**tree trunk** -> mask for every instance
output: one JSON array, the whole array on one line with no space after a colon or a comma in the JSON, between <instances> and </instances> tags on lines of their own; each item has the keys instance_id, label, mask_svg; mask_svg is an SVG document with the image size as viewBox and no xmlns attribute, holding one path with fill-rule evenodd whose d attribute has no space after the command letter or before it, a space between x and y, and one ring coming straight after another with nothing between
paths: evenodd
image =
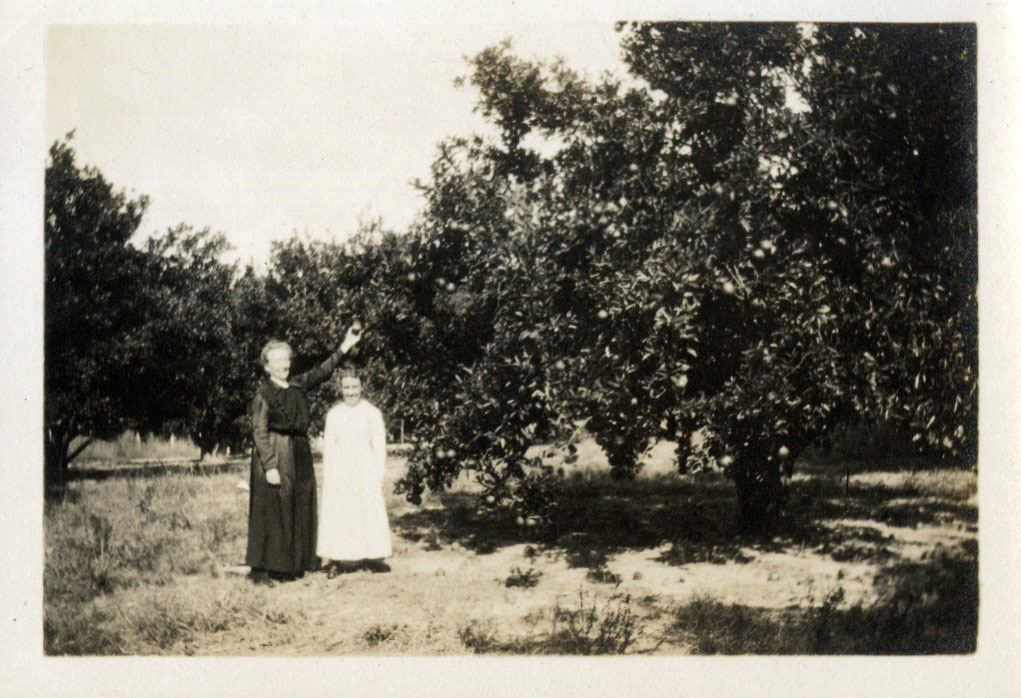
<instances>
[{"instance_id":1,"label":"tree trunk","mask_svg":"<svg viewBox=\"0 0 1021 698\"><path fill-rule=\"evenodd\" d=\"M67 467L69 463L68 450L70 443L66 430L55 425L47 430L44 447L44 484L46 496L58 495L63 489L66 483Z\"/></svg>"},{"instance_id":2,"label":"tree trunk","mask_svg":"<svg viewBox=\"0 0 1021 698\"><path fill-rule=\"evenodd\" d=\"M735 473L734 478L738 493L738 527L741 533L771 533L777 529L784 504L783 485L778 469L771 467L755 470L746 467Z\"/></svg>"},{"instance_id":3,"label":"tree trunk","mask_svg":"<svg viewBox=\"0 0 1021 698\"><path fill-rule=\"evenodd\" d=\"M75 436L71 426L58 426L47 427L44 444L44 488L46 496L60 495L67 483L70 463L94 441L90 436L71 453L70 447Z\"/></svg>"}]
</instances>

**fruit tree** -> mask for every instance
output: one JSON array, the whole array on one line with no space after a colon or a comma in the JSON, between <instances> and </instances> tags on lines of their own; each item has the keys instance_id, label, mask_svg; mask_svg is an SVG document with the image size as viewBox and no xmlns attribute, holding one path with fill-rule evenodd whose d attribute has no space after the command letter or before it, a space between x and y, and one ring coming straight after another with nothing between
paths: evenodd
<instances>
[{"instance_id":1,"label":"fruit tree","mask_svg":"<svg viewBox=\"0 0 1021 698\"><path fill-rule=\"evenodd\" d=\"M408 241L408 279L421 316L433 318L442 353L415 368L433 394L435 406L402 487L414 501L427 485L440 488L462 469L475 471L495 499L525 511L548 503L548 472L523 458L529 444L569 434L582 423L606 450L615 475L630 476L641 451L654 438L677 439L680 468L715 462L736 482L745 529L773 521L783 505L784 481L800 451L841 422L884 419L903 423L920 445L959 458L975 458L976 420L975 29L969 25L635 24L620 27L630 78L588 81L560 62L538 63L518 59L504 43L472 58L470 81L480 92L478 110L501 130L499 140L453 139L443 144L425 191L427 208ZM704 436L696 453L689 435L698 428Z\"/></svg>"}]
</instances>

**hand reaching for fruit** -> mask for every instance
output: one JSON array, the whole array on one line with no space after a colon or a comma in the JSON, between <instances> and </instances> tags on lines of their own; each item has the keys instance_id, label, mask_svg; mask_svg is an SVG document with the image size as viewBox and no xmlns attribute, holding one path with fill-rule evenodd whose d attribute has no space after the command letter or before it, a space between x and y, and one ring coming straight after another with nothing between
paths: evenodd
<instances>
[{"instance_id":1,"label":"hand reaching for fruit","mask_svg":"<svg viewBox=\"0 0 1021 698\"><path fill-rule=\"evenodd\" d=\"M346 353L348 351L361 339L361 335L364 328L359 320L355 320L348 330L341 346L342 351Z\"/></svg>"}]
</instances>

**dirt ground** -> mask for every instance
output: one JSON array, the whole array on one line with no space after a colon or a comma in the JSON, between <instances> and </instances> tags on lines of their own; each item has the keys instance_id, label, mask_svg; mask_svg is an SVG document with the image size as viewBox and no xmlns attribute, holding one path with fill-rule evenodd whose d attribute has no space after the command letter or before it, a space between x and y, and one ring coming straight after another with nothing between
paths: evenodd
<instances>
[{"instance_id":1,"label":"dirt ground","mask_svg":"<svg viewBox=\"0 0 1021 698\"><path fill-rule=\"evenodd\" d=\"M893 564L924 560L939 549L975 549L977 529L975 474L969 471L881 472L808 471L795 477L794 490L801 523L783 536L734 538L732 485L723 478L670 474L668 453L653 454L638 483L618 486L598 477L600 458L589 453L588 466L571 475L574 494L552 524L531 529L479 514L476 498L464 490L430 498L418 508L391 495L389 504L394 550L389 573L348 572L330 581L322 571L270 589L255 586L227 561L218 579L182 575L171 582L185 595L193 584L222 595L253 595L265 610L261 622L190 636L168 650L170 654L237 655L466 654L475 638L497 638L503 642L549 632L557 620L556 609L613 609L627 603L639 634L630 652L685 654L691 649L672 627L676 607L702 597L764 609L819 607L837 589L843 590L842 606L869 602L876 595L877 581ZM390 459L388 478L392 483L403 472L403 459ZM238 486L239 501L248 494Z\"/></svg>"}]
</instances>

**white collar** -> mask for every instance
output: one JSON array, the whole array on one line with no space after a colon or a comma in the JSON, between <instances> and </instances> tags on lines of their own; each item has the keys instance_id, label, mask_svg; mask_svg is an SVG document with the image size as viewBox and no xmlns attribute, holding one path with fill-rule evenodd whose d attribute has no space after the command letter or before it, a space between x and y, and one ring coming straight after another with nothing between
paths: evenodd
<instances>
[{"instance_id":1,"label":"white collar","mask_svg":"<svg viewBox=\"0 0 1021 698\"><path fill-rule=\"evenodd\" d=\"M285 389L289 387L289 383L286 381L282 381L273 376L270 376L270 380L275 384L280 387Z\"/></svg>"}]
</instances>

